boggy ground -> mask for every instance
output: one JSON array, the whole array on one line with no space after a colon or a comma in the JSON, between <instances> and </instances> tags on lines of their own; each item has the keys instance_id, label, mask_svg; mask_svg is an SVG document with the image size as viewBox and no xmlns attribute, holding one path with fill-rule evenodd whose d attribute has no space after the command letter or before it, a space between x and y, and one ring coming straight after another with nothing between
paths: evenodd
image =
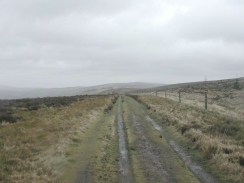
<instances>
[{"instance_id":1,"label":"boggy ground","mask_svg":"<svg viewBox=\"0 0 244 183\"><path fill-rule=\"evenodd\" d=\"M129 97L123 97L123 106L124 120L128 137L128 146L132 167L135 182L178 182L184 183L185 182L207 182L206 180L210 180L208 182L216 182L210 175L204 180L201 176L193 174L189 169L185 161L183 161L173 148L170 145L169 140L169 136L165 135L164 130L144 112L142 106L133 99Z\"/></svg>"}]
</instances>

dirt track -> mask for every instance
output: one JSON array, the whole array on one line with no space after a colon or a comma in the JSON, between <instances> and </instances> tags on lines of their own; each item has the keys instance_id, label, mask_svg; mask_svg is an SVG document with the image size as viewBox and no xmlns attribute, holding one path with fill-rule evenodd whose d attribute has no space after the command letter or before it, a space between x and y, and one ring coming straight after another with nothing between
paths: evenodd
<instances>
[{"instance_id":1,"label":"dirt track","mask_svg":"<svg viewBox=\"0 0 244 183\"><path fill-rule=\"evenodd\" d=\"M213 183L215 182L214 178L201 167L198 163L194 162L191 158L176 142L171 139L169 134L148 115L140 104L130 97L120 97L115 106L113 111L111 111L108 118L116 117L113 125L117 126L116 131L118 151L117 167L115 164L113 165L118 169L99 169L101 175L116 177L118 178L112 180L100 178L103 176L96 178L97 169L95 161L98 155L92 153L93 151L99 153L99 151L95 151L97 143L90 143L87 147L88 149L84 151L82 156L86 156L86 160L80 170L77 174L77 178L75 182L111 182L115 181L123 183L137 182L139 183L148 182L182 183L189 183L202 182ZM103 125L107 122L99 121L90 132L91 136L89 137L94 142L99 140L99 132L97 135L95 131L100 131L107 125ZM104 155L109 152L105 147ZM107 144L108 148L111 145ZM109 163L105 161L104 164Z\"/></svg>"}]
</instances>

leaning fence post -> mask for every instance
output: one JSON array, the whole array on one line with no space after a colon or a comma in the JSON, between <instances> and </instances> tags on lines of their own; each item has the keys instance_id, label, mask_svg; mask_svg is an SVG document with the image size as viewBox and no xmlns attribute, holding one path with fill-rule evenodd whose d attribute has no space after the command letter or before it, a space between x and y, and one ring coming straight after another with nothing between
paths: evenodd
<instances>
[{"instance_id":1,"label":"leaning fence post","mask_svg":"<svg viewBox=\"0 0 244 183\"><path fill-rule=\"evenodd\" d=\"M157 89L155 92L156 98L157 96Z\"/></svg>"},{"instance_id":2,"label":"leaning fence post","mask_svg":"<svg viewBox=\"0 0 244 183\"><path fill-rule=\"evenodd\" d=\"M207 94L209 92L205 91L205 107L206 111L208 107L207 104L208 101Z\"/></svg>"},{"instance_id":3,"label":"leaning fence post","mask_svg":"<svg viewBox=\"0 0 244 183\"><path fill-rule=\"evenodd\" d=\"M179 90L179 103L181 103L181 92Z\"/></svg>"},{"instance_id":4,"label":"leaning fence post","mask_svg":"<svg viewBox=\"0 0 244 183\"><path fill-rule=\"evenodd\" d=\"M207 94L208 92L207 79L205 76L205 107L206 111L208 107L207 101L208 103L208 95Z\"/></svg>"},{"instance_id":5,"label":"leaning fence post","mask_svg":"<svg viewBox=\"0 0 244 183\"><path fill-rule=\"evenodd\" d=\"M167 98L167 94L165 89L165 100Z\"/></svg>"}]
</instances>

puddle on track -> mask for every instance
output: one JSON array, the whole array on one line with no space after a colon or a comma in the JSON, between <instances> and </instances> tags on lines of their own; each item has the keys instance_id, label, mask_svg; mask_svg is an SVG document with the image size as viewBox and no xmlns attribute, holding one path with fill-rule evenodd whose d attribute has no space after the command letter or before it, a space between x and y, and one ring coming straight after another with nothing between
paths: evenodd
<instances>
[{"instance_id":1,"label":"puddle on track","mask_svg":"<svg viewBox=\"0 0 244 183\"><path fill-rule=\"evenodd\" d=\"M119 145L119 165L120 169L119 174L119 178L121 183L129 183L133 182L132 177L131 171L130 164L128 156L128 152L126 144L126 138L124 130L123 119L121 113L121 99L119 99L118 114L118 127Z\"/></svg>"},{"instance_id":2,"label":"puddle on track","mask_svg":"<svg viewBox=\"0 0 244 183\"><path fill-rule=\"evenodd\" d=\"M147 115L146 114L146 119L151 122L155 129L161 132L163 131L161 126L160 126L153 120Z\"/></svg>"},{"instance_id":3,"label":"puddle on track","mask_svg":"<svg viewBox=\"0 0 244 183\"><path fill-rule=\"evenodd\" d=\"M167 171L167 170L161 161L162 159L162 149L158 147L156 147L149 143L149 142L145 136L137 116L133 115L133 125L140 136L140 140L141 142L137 144L137 145L140 150L141 155L143 160L147 160L146 159L151 163L147 163L144 165L149 172L148 173L148 177L147 175L148 182L161 182L172 183L177 182L173 177L170 172ZM150 176L150 170L155 175L151 176Z\"/></svg>"},{"instance_id":4,"label":"puddle on track","mask_svg":"<svg viewBox=\"0 0 244 183\"><path fill-rule=\"evenodd\" d=\"M209 173L204 170L201 166L196 163L197 162L192 161L191 157L185 153L181 146L180 146L173 141L171 139L170 144L171 146L177 153L185 163L190 170L202 180L207 183L215 183L214 177Z\"/></svg>"},{"instance_id":5,"label":"puddle on track","mask_svg":"<svg viewBox=\"0 0 244 183\"><path fill-rule=\"evenodd\" d=\"M193 161L190 155L187 155L187 154L183 149L182 147L172 140L170 140L169 143L170 145L174 150L181 158L185 163L190 170L202 181L208 183L214 183L216 182L213 176L209 173L204 170L201 165L200 166L197 162ZM163 132L162 127L161 127L151 118L143 111L143 112L146 116L146 119L153 125L155 129L161 132Z\"/></svg>"}]
</instances>

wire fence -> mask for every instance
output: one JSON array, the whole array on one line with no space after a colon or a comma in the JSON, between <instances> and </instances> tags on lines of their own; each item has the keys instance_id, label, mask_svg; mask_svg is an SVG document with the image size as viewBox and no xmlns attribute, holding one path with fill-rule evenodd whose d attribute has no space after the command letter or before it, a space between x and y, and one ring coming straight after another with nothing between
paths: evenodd
<instances>
[{"instance_id":1,"label":"wire fence","mask_svg":"<svg viewBox=\"0 0 244 183\"><path fill-rule=\"evenodd\" d=\"M191 83L186 83L171 85L167 85L160 88L150 89L143 89L131 92L129 94L144 95L151 95L167 99L168 100L173 100L182 103L201 108L207 110L217 112L224 114L228 116L235 117L241 120L244 120L244 78L238 78L234 79L231 79L215 81L210 81Z\"/></svg>"},{"instance_id":2,"label":"wire fence","mask_svg":"<svg viewBox=\"0 0 244 183\"><path fill-rule=\"evenodd\" d=\"M200 90L188 92L186 92L178 90L166 90L162 91L141 91L133 94L145 95L149 95L156 96L158 97L176 101L180 103L184 103L193 106L212 111L217 111L223 113L229 114L232 116L240 116L244 117L244 91L242 90L231 90L227 92L226 91L208 90ZM235 114L238 113L238 115Z\"/></svg>"},{"instance_id":3,"label":"wire fence","mask_svg":"<svg viewBox=\"0 0 244 183\"><path fill-rule=\"evenodd\" d=\"M204 91L205 92L192 93L188 93L180 91L152 91L148 92L141 92L136 94L151 95L168 99L175 100L173 101L178 101L179 103L183 103L194 104L199 106L200 105L204 107L206 110L208 107L208 92Z\"/></svg>"}]
</instances>

